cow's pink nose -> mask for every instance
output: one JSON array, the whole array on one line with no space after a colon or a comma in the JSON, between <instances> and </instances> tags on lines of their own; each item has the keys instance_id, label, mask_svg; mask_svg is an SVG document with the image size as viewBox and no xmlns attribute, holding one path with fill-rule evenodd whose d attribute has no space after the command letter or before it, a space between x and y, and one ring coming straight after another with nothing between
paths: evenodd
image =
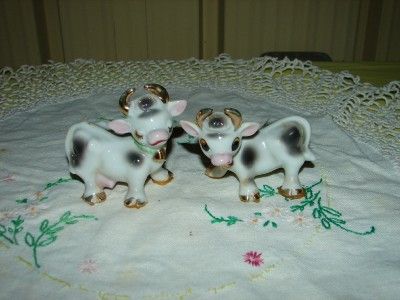
<instances>
[{"instance_id":1,"label":"cow's pink nose","mask_svg":"<svg viewBox=\"0 0 400 300\"><path fill-rule=\"evenodd\" d=\"M230 165L232 162L232 155L228 154L217 154L212 156L211 157L211 163L215 166L219 166Z\"/></svg>"},{"instance_id":2,"label":"cow's pink nose","mask_svg":"<svg viewBox=\"0 0 400 300\"><path fill-rule=\"evenodd\" d=\"M169 132L166 130L154 130L149 133L148 136L147 140L150 145L153 146L157 146L162 145L166 143L169 137Z\"/></svg>"}]
</instances>

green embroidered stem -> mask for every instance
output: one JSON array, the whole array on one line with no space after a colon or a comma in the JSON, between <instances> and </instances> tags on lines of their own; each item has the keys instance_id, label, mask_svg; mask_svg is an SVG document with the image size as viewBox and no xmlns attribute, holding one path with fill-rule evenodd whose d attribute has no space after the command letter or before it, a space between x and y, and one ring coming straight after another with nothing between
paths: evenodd
<instances>
[{"instance_id":1,"label":"green embroidered stem","mask_svg":"<svg viewBox=\"0 0 400 300\"><path fill-rule=\"evenodd\" d=\"M46 219L42 221L39 228L40 233L36 238L32 233L28 232L25 235L25 242L28 246L32 248L34 262L36 267L40 268L38 261L37 252L40 247L44 247L48 246L54 242L58 238L57 233L64 229L65 225L70 225L78 223L81 220L87 219L97 220L97 218L93 216L89 215L83 215L73 216L70 211L66 211L55 224L50 225L49 220Z\"/></svg>"},{"instance_id":2,"label":"green embroidered stem","mask_svg":"<svg viewBox=\"0 0 400 300\"><path fill-rule=\"evenodd\" d=\"M221 223L225 222L227 226L230 226L235 224L238 222L242 222L244 221L234 216L229 216L226 218L222 217L218 217L214 216L208 209L206 204L204 209L206 212L212 219L211 223L213 224L216 223Z\"/></svg>"},{"instance_id":3,"label":"green embroidered stem","mask_svg":"<svg viewBox=\"0 0 400 300\"><path fill-rule=\"evenodd\" d=\"M59 178L57 181L48 183L47 184L43 190L44 191L50 189L63 183L65 183L69 182L73 180L72 178Z\"/></svg>"},{"instance_id":4,"label":"green embroidered stem","mask_svg":"<svg viewBox=\"0 0 400 300\"><path fill-rule=\"evenodd\" d=\"M259 189L260 193L260 196L263 197L269 197L273 196L277 194L277 191L272 187L268 185L263 185L262 189Z\"/></svg>"},{"instance_id":5,"label":"green embroidered stem","mask_svg":"<svg viewBox=\"0 0 400 300\"><path fill-rule=\"evenodd\" d=\"M318 185L322 183L322 178L320 181L310 186L305 188L306 191L305 200L301 201L299 205L292 205L290 208L292 212L298 211L303 212L306 207L312 207L316 204L317 208L316 206L313 210L312 215L315 219L320 219L322 226L326 229L331 229L331 224L347 232L359 235L367 235L371 234L375 232L375 227L371 226L370 230L362 232L355 231L345 227L346 221L342 219L342 213L330 207L325 206L320 203L322 199L320 196L321 191L314 193L313 188Z\"/></svg>"},{"instance_id":6,"label":"green embroidered stem","mask_svg":"<svg viewBox=\"0 0 400 300\"><path fill-rule=\"evenodd\" d=\"M22 216L18 216L17 219L15 219L11 220L12 226L7 226L7 227L1 224L0 225L0 237L2 237L7 241L12 244L17 245L19 244L17 238L18 233L22 231L23 229L22 225L24 221L21 217ZM7 237L7 233L9 234Z\"/></svg>"}]
</instances>

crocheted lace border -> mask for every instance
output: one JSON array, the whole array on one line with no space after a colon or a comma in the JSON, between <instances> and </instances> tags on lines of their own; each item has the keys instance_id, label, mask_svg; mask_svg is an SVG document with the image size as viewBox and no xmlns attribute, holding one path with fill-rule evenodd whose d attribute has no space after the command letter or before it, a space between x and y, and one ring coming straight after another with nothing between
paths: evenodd
<instances>
[{"instance_id":1,"label":"crocheted lace border","mask_svg":"<svg viewBox=\"0 0 400 300\"><path fill-rule=\"evenodd\" d=\"M400 170L400 81L394 81L380 88L361 82L359 78L346 71L335 73L318 68L308 61L290 60L280 60L270 57L262 57L245 60L234 60L225 53L212 60L201 60L195 59L179 60L109 62L86 60L79 60L69 63L52 63L36 66L23 66L16 70L7 67L0 70L0 118L6 118L19 111L26 111L40 104L66 101L79 97L89 96L101 92L109 92L149 82L156 82L166 86L173 86L189 88L205 87L213 89L234 91L242 95L274 98L276 102L302 113L326 115L330 115L336 123L353 137L375 147L387 158L393 160L396 167Z\"/></svg>"}]
</instances>

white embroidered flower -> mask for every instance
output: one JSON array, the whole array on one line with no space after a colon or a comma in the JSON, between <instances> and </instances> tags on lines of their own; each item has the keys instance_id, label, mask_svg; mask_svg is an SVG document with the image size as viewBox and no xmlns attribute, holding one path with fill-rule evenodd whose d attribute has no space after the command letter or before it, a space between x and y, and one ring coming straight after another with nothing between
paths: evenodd
<instances>
[{"instance_id":1,"label":"white embroidered flower","mask_svg":"<svg viewBox=\"0 0 400 300\"><path fill-rule=\"evenodd\" d=\"M267 216L271 218L284 218L288 216L289 214L289 209L286 207L281 206L274 204L270 204L268 207L263 210L263 213Z\"/></svg>"},{"instance_id":2,"label":"white embroidered flower","mask_svg":"<svg viewBox=\"0 0 400 300\"><path fill-rule=\"evenodd\" d=\"M36 201L34 202L33 202L23 206L19 212L19 214L23 215L26 217L35 217L39 215L44 211L48 209L48 205Z\"/></svg>"}]
</instances>

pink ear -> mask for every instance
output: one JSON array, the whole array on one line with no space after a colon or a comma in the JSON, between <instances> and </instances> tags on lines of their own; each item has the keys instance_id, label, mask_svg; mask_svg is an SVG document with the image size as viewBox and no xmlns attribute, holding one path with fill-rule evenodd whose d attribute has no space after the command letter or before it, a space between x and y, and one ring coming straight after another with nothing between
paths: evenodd
<instances>
[{"instance_id":1,"label":"pink ear","mask_svg":"<svg viewBox=\"0 0 400 300\"><path fill-rule=\"evenodd\" d=\"M115 132L119 134L124 134L129 133L131 132L131 128L130 124L126 121L122 119L119 119L112 121L109 123L108 122L108 127Z\"/></svg>"},{"instance_id":2,"label":"pink ear","mask_svg":"<svg viewBox=\"0 0 400 300\"><path fill-rule=\"evenodd\" d=\"M180 124L184 130L186 132L190 135L196 137L198 137L199 136L201 131L199 127L192 123L187 121L182 120L181 122L180 120Z\"/></svg>"},{"instance_id":3,"label":"pink ear","mask_svg":"<svg viewBox=\"0 0 400 300\"><path fill-rule=\"evenodd\" d=\"M257 123L253 122L245 122L247 123L243 123L239 129L239 131L241 134L241 135L245 137L254 135L258 130L260 127L261 126Z\"/></svg>"},{"instance_id":4,"label":"pink ear","mask_svg":"<svg viewBox=\"0 0 400 300\"><path fill-rule=\"evenodd\" d=\"M187 101L185 100L179 100L175 101L169 102L166 104L168 105L168 109L172 116L177 116L181 114L185 109L187 105Z\"/></svg>"}]
</instances>

